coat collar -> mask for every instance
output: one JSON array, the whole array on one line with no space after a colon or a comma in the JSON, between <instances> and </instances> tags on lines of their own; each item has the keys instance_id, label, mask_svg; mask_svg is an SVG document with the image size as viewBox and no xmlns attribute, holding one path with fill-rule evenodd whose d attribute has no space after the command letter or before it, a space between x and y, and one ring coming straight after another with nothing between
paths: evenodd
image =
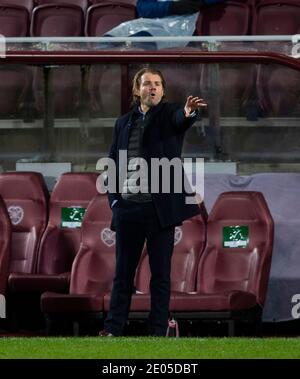
<instances>
[{"instance_id":1,"label":"coat collar","mask_svg":"<svg viewBox=\"0 0 300 379\"><path fill-rule=\"evenodd\" d=\"M145 123L146 121L144 129L146 131L151 125L153 128L153 123L152 121L155 116L162 108L164 104L165 103L161 101L159 104L149 109L147 113L146 112ZM140 106L139 104L135 104L132 110L131 110L128 124L129 128L131 126L135 119L141 115Z\"/></svg>"}]
</instances>

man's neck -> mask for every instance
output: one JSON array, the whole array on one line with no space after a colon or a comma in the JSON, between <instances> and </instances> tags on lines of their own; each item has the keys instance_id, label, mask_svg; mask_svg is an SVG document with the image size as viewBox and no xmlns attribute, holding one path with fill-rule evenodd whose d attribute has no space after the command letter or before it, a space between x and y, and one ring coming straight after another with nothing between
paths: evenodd
<instances>
[{"instance_id":1,"label":"man's neck","mask_svg":"<svg viewBox=\"0 0 300 379\"><path fill-rule=\"evenodd\" d=\"M146 113L147 113L150 108L146 105L144 104L140 104L140 108L141 112L145 114Z\"/></svg>"}]
</instances>

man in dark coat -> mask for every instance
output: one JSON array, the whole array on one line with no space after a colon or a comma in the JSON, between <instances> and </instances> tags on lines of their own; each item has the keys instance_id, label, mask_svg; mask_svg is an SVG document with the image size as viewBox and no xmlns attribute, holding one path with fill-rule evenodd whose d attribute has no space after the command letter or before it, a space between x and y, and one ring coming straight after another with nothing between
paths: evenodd
<instances>
[{"instance_id":1,"label":"man in dark coat","mask_svg":"<svg viewBox=\"0 0 300 379\"><path fill-rule=\"evenodd\" d=\"M151 309L149 317L149 330L151 335L164 336L168 325L171 259L174 245L174 234L175 226L200 212L197 204L187 200L192 195L187 193L186 186L178 192L178 184L185 184L184 175L178 177L175 173L176 167L168 176L159 169L153 163L165 161L180 165L179 172L183 172L180 158L185 131L194 123L199 108L207 105L201 98L189 96L183 107L165 102L165 82L161 71L149 68L145 68L136 73L133 82L133 96L136 103L131 111L117 120L114 131L113 140L109 156L116 163L116 177L123 178L117 186L115 191L109 191L109 202L113 212L112 229L116 231L116 269L111 298L110 309L100 336L121 336L127 320L134 283L135 272L146 240L151 272L150 290L151 294ZM124 160L124 150L127 154Z\"/></svg>"}]
</instances>

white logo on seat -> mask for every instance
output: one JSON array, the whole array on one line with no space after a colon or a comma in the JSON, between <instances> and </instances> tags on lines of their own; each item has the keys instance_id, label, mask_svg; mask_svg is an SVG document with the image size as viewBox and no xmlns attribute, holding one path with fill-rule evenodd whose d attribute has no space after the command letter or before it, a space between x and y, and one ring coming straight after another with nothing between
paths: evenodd
<instances>
[{"instance_id":1,"label":"white logo on seat","mask_svg":"<svg viewBox=\"0 0 300 379\"><path fill-rule=\"evenodd\" d=\"M101 232L101 239L105 245L106 244L109 247L113 247L111 246L115 245L115 232L114 232L108 228L104 228Z\"/></svg>"},{"instance_id":2,"label":"white logo on seat","mask_svg":"<svg viewBox=\"0 0 300 379\"><path fill-rule=\"evenodd\" d=\"M296 43L293 47L291 51L291 53L292 57L298 59L296 58L300 58L300 43Z\"/></svg>"},{"instance_id":3,"label":"white logo on seat","mask_svg":"<svg viewBox=\"0 0 300 379\"><path fill-rule=\"evenodd\" d=\"M179 227L175 227L174 243L174 245L176 245L181 241L183 233L182 234L182 229Z\"/></svg>"},{"instance_id":4,"label":"white logo on seat","mask_svg":"<svg viewBox=\"0 0 300 379\"><path fill-rule=\"evenodd\" d=\"M0 294L0 318L6 318L6 301L4 295Z\"/></svg>"},{"instance_id":5,"label":"white logo on seat","mask_svg":"<svg viewBox=\"0 0 300 379\"><path fill-rule=\"evenodd\" d=\"M22 220L24 216L24 212L22 208L19 206L10 206L8 207L8 211L12 224L14 225L18 225Z\"/></svg>"}]
</instances>

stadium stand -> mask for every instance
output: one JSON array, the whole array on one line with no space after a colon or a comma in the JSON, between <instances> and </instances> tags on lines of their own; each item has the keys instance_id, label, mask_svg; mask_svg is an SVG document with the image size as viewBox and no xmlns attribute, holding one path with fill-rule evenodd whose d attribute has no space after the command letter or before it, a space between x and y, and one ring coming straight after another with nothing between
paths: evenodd
<instances>
[{"instance_id":1,"label":"stadium stand","mask_svg":"<svg viewBox=\"0 0 300 379\"><path fill-rule=\"evenodd\" d=\"M72 267L70 283L70 290L68 294L64 294L49 292L43 293L41 299L41 310L45 315L47 322L47 330L49 335L54 332L53 323L64 320L68 320L73 322L73 327L74 334L80 334L79 326L92 319L96 320L100 329L99 323L103 316L103 297L105 293L111 290L115 263L115 233L110 230L111 213L106 196L98 195L91 202L84 217L82 225L82 238L79 250L74 260Z\"/></svg>"},{"instance_id":2,"label":"stadium stand","mask_svg":"<svg viewBox=\"0 0 300 379\"><path fill-rule=\"evenodd\" d=\"M229 336L235 335L235 329L237 321L253 321L258 326L261 321L261 315L265 300L271 262L274 229L272 217L262 193L256 192L237 192L224 193L220 195L208 217L206 247L200 259L197 276L197 286L196 293L182 294L177 293L171 296L170 311L175 318L214 320L221 320L228 323L228 332Z\"/></svg>"},{"instance_id":3,"label":"stadium stand","mask_svg":"<svg viewBox=\"0 0 300 379\"><path fill-rule=\"evenodd\" d=\"M57 139L49 150L59 162L64 156L87 161L94 154L106 154L114 118L128 109L130 80L138 67L145 63L145 59L134 62L129 58L128 62L120 64L117 60L109 62L99 59L99 63L91 65L87 58L82 65L38 64L34 66L8 63L1 59L0 74L0 110L2 155L1 166L6 170L15 166L15 156L36 159L34 140L40 138L40 132L47 139L50 128ZM208 100L209 110L190 132L195 154L201 152L210 137L209 133L215 133L213 141L221 141L231 162L236 162L237 172L256 172L260 170L298 170L297 124L300 111L300 72L282 64L253 62L225 63L199 62L191 59L182 63L178 61L163 63L155 53L149 62L161 69L167 80L168 101L180 102L189 92L196 93ZM74 320L74 332L79 333L79 324L90 312L98 322L102 316L104 308L108 309L109 295L102 302L95 288L104 277L106 285L110 281L112 266L99 278L94 270L83 263L90 258L102 273L102 266L97 253L112 249L99 241L86 240L90 250L85 251L80 243L80 230L61 228L59 210L53 192L50 203L50 219L41 246L40 242L47 215L47 201L34 199L35 204L30 216L17 225L12 225L10 269L1 276L0 281L8 275L9 305L14 305L14 297L25 301L18 316L22 317L22 308L30 310L31 304L27 303L27 294L55 290L42 296L42 306L49 320L55 321L61 317ZM299 291L297 232L299 228L298 190L299 174L274 174L269 173L243 177L221 174L205 176L205 205L210 212L219 194L228 191L261 191L269 206L276 229L269 286L263 310L263 321L282 321L291 319L291 297ZM135 18L135 0L0 0L0 33L7 37L20 37L101 36L121 22ZM299 35L300 4L298 0L237 0L203 8L197 22L195 35L203 36L228 35ZM201 279L192 286L196 271L189 266L180 265L179 261L187 262L193 254L187 249L194 240L193 236L175 245L174 266L182 269L172 273L172 278L178 275L179 279L172 282L173 293L172 300L174 305L184 292L203 291ZM149 290L150 273L147 267L147 256L143 255L136 282L138 290L144 293L133 295L133 314L149 310L150 303ZM4 202L13 201L14 191L23 190L20 199L28 206L26 187L30 183L24 180L24 184L17 185L3 194ZM96 234L96 223L109 223L109 209L103 220L86 221L87 236ZM262 45L240 42L241 51L262 52ZM80 117L87 104L90 117L84 137ZM222 42L216 45L217 51L227 54L232 45ZM267 42L266 52L278 51L279 42ZM290 49L294 42L280 45L287 49L282 53L291 60ZM177 236L188 227L194 226L194 220L177 229ZM192 269L191 282L185 282L183 276ZM234 333L234 322L229 320L230 335ZM2 176L13 177L11 173L0 174L0 196ZM175 313L183 319L186 315L175 308ZM11 213L13 217L20 213L16 206ZM205 44L193 44L205 52ZM93 283L82 280L86 275L91 277ZM53 44L47 42L44 46L51 51ZM90 200L96 193L95 187L88 196ZM198 308L192 316L202 317ZM250 167L252 156L258 165ZM287 162L287 166L281 166L281 157ZM273 160L270 165L268 153L273 154ZM70 179L70 194L75 188ZM264 137L273 142L268 147ZM191 151L187 149L183 153L188 157ZM36 118L36 111L45 121ZM65 207L78 204L75 200ZM130 44L121 52L126 54ZM99 47L93 44L93 53ZM62 118L56 125L56 118ZM24 135L30 137L21 141Z\"/></svg>"}]
</instances>

